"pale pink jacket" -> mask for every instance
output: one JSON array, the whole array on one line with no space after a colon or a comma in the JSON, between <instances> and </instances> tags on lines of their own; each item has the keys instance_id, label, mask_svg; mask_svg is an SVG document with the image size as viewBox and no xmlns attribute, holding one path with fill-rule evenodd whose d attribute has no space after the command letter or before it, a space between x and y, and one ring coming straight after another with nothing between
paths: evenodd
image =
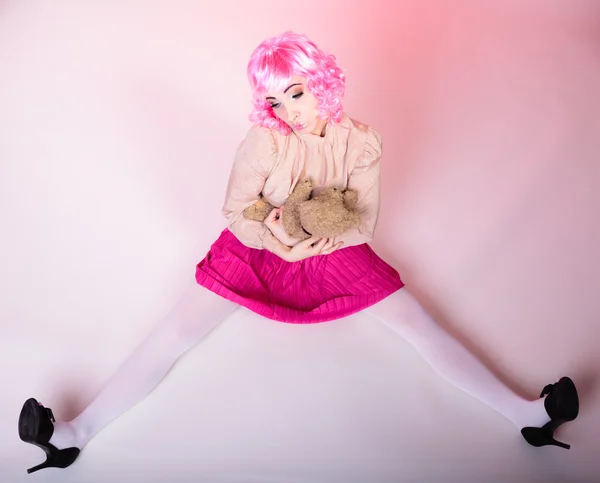
<instances>
[{"instance_id":1,"label":"pale pink jacket","mask_svg":"<svg viewBox=\"0 0 600 483\"><path fill-rule=\"evenodd\" d=\"M242 213L245 208L256 202L261 193L273 205L278 207L284 204L297 183L308 177L312 178L314 191L318 193L323 188L332 186L342 190L351 189L358 192L358 204L361 220L359 227L351 229L336 238L334 242L343 241L345 247L369 242L373 237L379 213L381 137L375 130L344 115L339 125L328 124L323 137L295 132L285 135L275 130L257 126L251 128L237 150L229 180L222 212L227 219L229 228L242 243L251 248L273 250L277 240L262 222L247 220Z\"/></svg>"}]
</instances>

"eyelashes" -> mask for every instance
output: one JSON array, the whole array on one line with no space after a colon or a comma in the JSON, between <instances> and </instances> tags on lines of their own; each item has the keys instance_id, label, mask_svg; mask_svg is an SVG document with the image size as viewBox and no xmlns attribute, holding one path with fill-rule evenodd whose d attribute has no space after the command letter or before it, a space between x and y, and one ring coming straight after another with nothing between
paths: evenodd
<instances>
[{"instance_id":1,"label":"eyelashes","mask_svg":"<svg viewBox=\"0 0 600 483\"><path fill-rule=\"evenodd\" d=\"M304 92L302 91L292 96L292 99L296 100L303 96ZM273 109L276 109L280 107L281 105L281 103L274 103L269 106Z\"/></svg>"}]
</instances>

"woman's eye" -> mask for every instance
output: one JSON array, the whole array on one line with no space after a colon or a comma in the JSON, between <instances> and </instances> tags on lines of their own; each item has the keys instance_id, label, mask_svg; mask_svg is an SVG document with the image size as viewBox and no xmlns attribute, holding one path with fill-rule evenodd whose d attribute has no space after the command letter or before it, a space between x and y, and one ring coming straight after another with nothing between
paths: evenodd
<instances>
[{"instance_id":1,"label":"woman's eye","mask_svg":"<svg viewBox=\"0 0 600 483\"><path fill-rule=\"evenodd\" d=\"M298 92L300 93L293 95L295 96L292 96L293 99L297 99L301 97L303 94L303 92Z\"/></svg>"},{"instance_id":2,"label":"woman's eye","mask_svg":"<svg viewBox=\"0 0 600 483\"><path fill-rule=\"evenodd\" d=\"M275 109L281 106L281 104L279 103L274 103L276 104L271 104L271 108Z\"/></svg>"}]
</instances>

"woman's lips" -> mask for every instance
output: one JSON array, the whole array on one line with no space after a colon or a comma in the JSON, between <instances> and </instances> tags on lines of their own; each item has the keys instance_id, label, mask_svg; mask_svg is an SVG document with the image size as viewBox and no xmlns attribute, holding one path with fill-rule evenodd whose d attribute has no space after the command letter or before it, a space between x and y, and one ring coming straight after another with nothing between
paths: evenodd
<instances>
[{"instance_id":1,"label":"woman's lips","mask_svg":"<svg viewBox=\"0 0 600 483\"><path fill-rule=\"evenodd\" d=\"M297 130L301 130L305 128L306 126L306 124L304 123L298 123L293 125L293 128Z\"/></svg>"}]
</instances>

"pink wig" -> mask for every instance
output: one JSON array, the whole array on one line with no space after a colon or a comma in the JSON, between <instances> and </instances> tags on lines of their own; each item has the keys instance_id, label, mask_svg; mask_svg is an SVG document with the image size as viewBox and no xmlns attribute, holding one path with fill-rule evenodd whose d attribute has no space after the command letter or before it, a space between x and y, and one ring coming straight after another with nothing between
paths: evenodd
<instances>
[{"instance_id":1,"label":"pink wig","mask_svg":"<svg viewBox=\"0 0 600 483\"><path fill-rule=\"evenodd\" d=\"M254 107L249 119L256 124L266 127L277 129L285 134L291 133L290 127L275 115L268 101L264 100L264 94L271 90L283 90L290 82L293 75L306 77L308 90L318 99L318 114L321 119L334 123L339 123L343 112L341 100L345 90L345 75L336 63L335 56L322 51L306 36L288 31L278 36L266 39L252 53L247 69L248 78L253 91Z\"/></svg>"}]
</instances>

